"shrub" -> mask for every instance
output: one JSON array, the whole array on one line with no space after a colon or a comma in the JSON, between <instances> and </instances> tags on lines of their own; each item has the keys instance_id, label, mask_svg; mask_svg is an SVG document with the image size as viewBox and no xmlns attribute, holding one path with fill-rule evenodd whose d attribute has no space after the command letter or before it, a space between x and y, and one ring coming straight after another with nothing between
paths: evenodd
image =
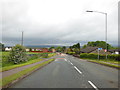
<instances>
[{"instance_id":1,"label":"shrub","mask_svg":"<svg viewBox=\"0 0 120 90\"><path fill-rule=\"evenodd\" d=\"M98 54L91 53L87 54L89 53L81 53L80 56L80 58L93 59L98 59ZM120 61L120 55L115 55L117 54L113 55L108 55L107 58L111 60L115 60ZM99 59L106 59L106 55L99 55Z\"/></svg>"},{"instance_id":2,"label":"shrub","mask_svg":"<svg viewBox=\"0 0 120 90\"><path fill-rule=\"evenodd\" d=\"M75 52L68 52L67 54L71 55L75 54Z\"/></svg>"},{"instance_id":3,"label":"shrub","mask_svg":"<svg viewBox=\"0 0 120 90\"><path fill-rule=\"evenodd\" d=\"M39 57L37 56L39 55L35 54L31 56L26 56L28 57L28 61L31 60L37 59Z\"/></svg>"},{"instance_id":4,"label":"shrub","mask_svg":"<svg viewBox=\"0 0 120 90\"><path fill-rule=\"evenodd\" d=\"M22 45L16 44L18 45L14 46L10 52L8 59L9 62L14 62L14 64L17 64L21 62L27 61L26 52L25 47L22 46Z\"/></svg>"}]
</instances>

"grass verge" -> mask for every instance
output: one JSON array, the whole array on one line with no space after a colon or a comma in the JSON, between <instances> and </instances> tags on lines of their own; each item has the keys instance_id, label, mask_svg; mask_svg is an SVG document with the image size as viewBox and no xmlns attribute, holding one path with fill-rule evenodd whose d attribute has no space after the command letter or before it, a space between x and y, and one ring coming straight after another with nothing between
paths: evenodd
<instances>
[{"instance_id":1,"label":"grass verge","mask_svg":"<svg viewBox=\"0 0 120 90\"><path fill-rule=\"evenodd\" d=\"M90 62L94 62L94 63L102 64L102 65L109 66L109 67L117 68L117 69L120 69L120 66L118 65L117 64L119 64L120 62L117 61L111 61L111 60L95 60L95 59L93 60L91 59L80 58L84 60L84 59ZM116 65L115 65L116 64Z\"/></svg>"},{"instance_id":2,"label":"grass verge","mask_svg":"<svg viewBox=\"0 0 120 90\"><path fill-rule=\"evenodd\" d=\"M0 59L1 63L0 61L0 72L6 71L12 69L23 66L35 63L43 60L44 59L37 59L42 57L38 56L37 57L37 58L33 56L34 57L26 62L23 62L19 64L16 64L9 62L10 63L6 62L6 58L8 54L9 55L8 53L10 52L2 52L4 55L4 59L3 57L1 61ZM56 55L56 53L48 53L48 56L45 58L49 58ZM46 53L42 53L40 54L45 54ZM39 56L39 53L35 53L38 54ZM31 52L26 52L29 53ZM33 54L33 53L32 52L32 54ZM43 56L44 56L45 55L43 55Z\"/></svg>"},{"instance_id":3,"label":"grass verge","mask_svg":"<svg viewBox=\"0 0 120 90\"><path fill-rule=\"evenodd\" d=\"M50 60L44 62L40 64L34 66L26 69L17 73L4 78L3 78L1 83L2 87L6 87L5 86L10 84L12 82L18 79L18 80L21 79L22 79L22 77L33 72L35 70L36 70L41 67L53 61L54 61L54 59L50 59Z\"/></svg>"},{"instance_id":4,"label":"grass verge","mask_svg":"<svg viewBox=\"0 0 120 90\"><path fill-rule=\"evenodd\" d=\"M90 60L90 62L93 62L101 64L107 66L115 68L120 69L120 66L118 65L109 64L104 62L96 61Z\"/></svg>"},{"instance_id":5,"label":"grass verge","mask_svg":"<svg viewBox=\"0 0 120 90\"><path fill-rule=\"evenodd\" d=\"M0 72L6 71L12 69L23 66L31 64L44 60L45 59L33 59L35 60L31 60L24 63L15 65L3 67L0 68L2 68Z\"/></svg>"}]
</instances>

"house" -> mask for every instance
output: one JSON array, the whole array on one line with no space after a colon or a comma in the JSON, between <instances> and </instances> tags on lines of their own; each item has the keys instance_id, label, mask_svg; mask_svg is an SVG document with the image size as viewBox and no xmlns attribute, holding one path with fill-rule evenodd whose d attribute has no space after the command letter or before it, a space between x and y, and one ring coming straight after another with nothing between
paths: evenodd
<instances>
[{"instance_id":1,"label":"house","mask_svg":"<svg viewBox=\"0 0 120 90\"><path fill-rule=\"evenodd\" d=\"M26 48L26 52L29 52L31 50L28 48Z\"/></svg>"},{"instance_id":2,"label":"house","mask_svg":"<svg viewBox=\"0 0 120 90\"><path fill-rule=\"evenodd\" d=\"M94 53L92 52L96 53L98 51L98 47L87 47L85 48L80 50L81 53Z\"/></svg>"},{"instance_id":3,"label":"house","mask_svg":"<svg viewBox=\"0 0 120 90\"><path fill-rule=\"evenodd\" d=\"M57 51L54 49L52 49L53 54L55 52Z\"/></svg>"},{"instance_id":4,"label":"house","mask_svg":"<svg viewBox=\"0 0 120 90\"><path fill-rule=\"evenodd\" d=\"M5 47L5 51L9 51L12 50L12 47Z\"/></svg>"},{"instance_id":5,"label":"house","mask_svg":"<svg viewBox=\"0 0 120 90\"><path fill-rule=\"evenodd\" d=\"M98 53L98 48L100 47L93 47L89 46L85 48L80 50L81 53ZM99 54L105 54L106 53L104 49L100 50L99 49ZM108 51L107 54L110 54Z\"/></svg>"},{"instance_id":6,"label":"house","mask_svg":"<svg viewBox=\"0 0 120 90\"><path fill-rule=\"evenodd\" d=\"M108 50L108 52L110 52L112 54L120 54L120 49L111 49L113 50Z\"/></svg>"},{"instance_id":7,"label":"house","mask_svg":"<svg viewBox=\"0 0 120 90\"><path fill-rule=\"evenodd\" d=\"M38 48L34 47L28 48L27 46L26 51L29 52L34 52L45 53L49 53L50 52L48 48Z\"/></svg>"}]
</instances>

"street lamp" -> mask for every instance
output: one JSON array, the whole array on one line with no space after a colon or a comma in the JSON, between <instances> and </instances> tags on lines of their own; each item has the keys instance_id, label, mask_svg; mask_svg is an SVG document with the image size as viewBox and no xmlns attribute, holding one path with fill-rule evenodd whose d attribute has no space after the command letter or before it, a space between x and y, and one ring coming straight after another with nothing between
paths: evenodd
<instances>
[{"instance_id":1,"label":"street lamp","mask_svg":"<svg viewBox=\"0 0 120 90\"><path fill-rule=\"evenodd\" d=\"M107 58L107 13L96 11L91 11L87 10L86 12L94 12L104 14L106 19L105 20L105 24L106 22L105 27L105 35L106 47L106 51L105 49L106 55L106 60Z\"/></svg>"}]
</instances>

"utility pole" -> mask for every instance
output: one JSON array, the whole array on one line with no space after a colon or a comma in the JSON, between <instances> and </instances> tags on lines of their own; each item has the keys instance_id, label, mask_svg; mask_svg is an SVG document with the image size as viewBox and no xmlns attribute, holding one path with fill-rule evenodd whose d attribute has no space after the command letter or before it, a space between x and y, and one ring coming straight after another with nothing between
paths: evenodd
<instances>
[{"instance_id":1,"label":"utility pole","mask_svg":"<svg viewBox=\"0 0 120 90\"><path fill-rule=\"evenodd\" d=\"M23 34L24 32L22 30L22 35L21 44L23 47Z\"/></svg>"}]
</instances>

